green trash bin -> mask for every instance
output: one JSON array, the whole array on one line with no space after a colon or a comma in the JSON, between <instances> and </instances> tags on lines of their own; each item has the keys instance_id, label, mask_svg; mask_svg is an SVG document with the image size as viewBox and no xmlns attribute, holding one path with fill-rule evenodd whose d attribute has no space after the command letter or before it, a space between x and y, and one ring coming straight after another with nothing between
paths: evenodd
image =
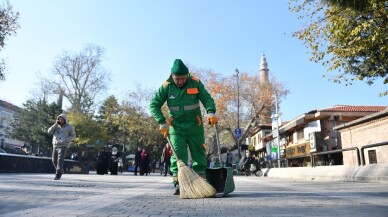
<instances>
[{"instance_id":1,"label":"green trash bin","mask_svg":"<svg viewBox=\"0 0 388 217\"><path fill-rule=\"evenodd\" d=\"M235 187L234 181L233 178L233 168L231 167L225 167L221 166L214 168L206 168L205 171L205 176L207 181L216 189L217 193L214 197L221 197L226 195L234 191ZM220 146L218 132L218 124L215 125L216 137L216 141L218 149L218 151L219 163L222 164Z\"/></svg>"},{"instance_id":2,"label":"green trash bin","mask_svg":"<svg viewBox=\"0 0 388 217\"><path fill-rule=\"evenodd\" d=\"M208 168L205 170L206 180L216 189L217 193L214 197L222 197L234 191L235 187L234 181L233 178L233 168L229 167L220 167L216 168Z\"/></svg>"}]
</instances>

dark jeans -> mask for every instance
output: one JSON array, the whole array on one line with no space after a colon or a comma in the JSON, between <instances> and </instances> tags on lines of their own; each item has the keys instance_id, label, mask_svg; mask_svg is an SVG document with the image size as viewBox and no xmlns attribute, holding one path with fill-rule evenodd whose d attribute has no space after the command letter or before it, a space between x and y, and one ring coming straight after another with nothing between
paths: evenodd
<instances>
[{"instance_id":1,"label":"dark jeans","mask_svg":"<svg viewBox=\"0 0 388 217\"><path fill-rule=\"evenodd\" d=\"M139 162L135 162L135 163L134 167L135 165L134 170L134 175L137 175L138 172Z\"/></svg>"},{"instance_id":2,"label":"dark jeans","mask_svg":"<svg viewBox=\"0 0 388 217\"><path fill-rule=\"evenodd\" d=\"M166 160L164 163L164 174L166 177L168 173L169 175L170 170L169 172L170 169L170 167L171 163L170 160Z\"/></svg>"},{"instance_id":3,"label":"dark jeans","mask_svg":"<svg viewBox=\"0 0 388 217\"><path fill-rule=\"evenodd\" d=\"M54 166L56 170L56 174L63 174L64 172L63 168L65 156L68 149L68 147L54 147L53 150L52 157L52 161Z\"/></svg>"}]
</instances>

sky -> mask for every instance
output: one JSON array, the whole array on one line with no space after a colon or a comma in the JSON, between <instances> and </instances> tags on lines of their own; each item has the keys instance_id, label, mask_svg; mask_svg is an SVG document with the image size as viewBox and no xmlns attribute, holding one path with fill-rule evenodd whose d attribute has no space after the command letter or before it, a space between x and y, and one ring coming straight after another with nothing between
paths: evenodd
<instances>
[{"instance_id":1,"label":"sky","mask_svg":"<svg viewBox=\"0 0 388 217\"><path fill-rule=\"evenodd\" d=\"M105 96L114 95L120 99L129 90L133 90L138 83L147 88L158 89L168 77L174 59L180 58L188 65L212 70L225 76L233 75L236 68L241 72L255 74L259 72L260 59L264 53L267 60L270 76L274 77L290 91L289 95L281 100L280 109L283 121L288 121L314 109L327 108L336 105L388 105L388 97L379 97L379 93L388 89L379 79L372 87L362 82L357 82L351 86L331 82L323 76L327 70L319 63L309 61L309 51L300 40L292 37L292 33L300 29L304 24L288 8L288 0L267 1L249 0L238 1L226 0L157 0L113 0L109 1L97 0L36 0L32 1L12 0L13 9L20 13L20 28L14 36L9 37L4 48L1 52L1 56L6 59L7 69L5 81L0 81L0 99L19 106L32 97L31 93L37 86L39 76L49 76L54 64L54 58L66 51L79 52L88 44L97 45L105 49L105 58L102 65L111 75L110 87Z\"/></svg>"}]
</instances>

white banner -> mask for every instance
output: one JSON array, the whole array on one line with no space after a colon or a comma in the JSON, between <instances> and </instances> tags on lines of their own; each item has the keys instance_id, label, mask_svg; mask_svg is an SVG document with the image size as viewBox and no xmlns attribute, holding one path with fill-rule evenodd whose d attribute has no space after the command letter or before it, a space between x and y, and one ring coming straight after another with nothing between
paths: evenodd
<instances>
[{"instance_id":1,"label":"white banner","mask_svg":"<svg viewBox=\"0 0 388 217\"><path fill-rule=\"evenodd\" d=\"M313 132L320 132L321 130L320 120L316 120L316 121L309 122L307 126L307 127L304 128L304 138L305 140L309 140L309 134Z\"/></svg>"}]
</instances>

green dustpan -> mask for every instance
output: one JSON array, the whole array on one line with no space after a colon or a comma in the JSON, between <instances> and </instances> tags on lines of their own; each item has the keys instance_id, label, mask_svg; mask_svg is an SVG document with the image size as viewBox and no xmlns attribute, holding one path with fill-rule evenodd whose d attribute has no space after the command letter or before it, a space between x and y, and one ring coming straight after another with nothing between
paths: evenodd
<instances>
[{"instance_id":1,"label":"green dustpan","mask_svg":"<svg viewBox=\"0 0 388 217\"><path fill-rule=\"evenodd\" d=\"M218 149L219 162L221 166L222 167L210 168L206 168L205 172L206 178L207 181L216 189L217 193L214 197L222 197L234 191L235 187L234 181L233 178L233 168L229 167L224 167L222 166L221 155L219 139L218 132L218 126L216 123L215 127L216 131L216 141Z\"/></svg>"},{"instance_id":2,"label":"green dustpan","mask_svg":"<svg viewBox=\"0 0 388 217\"><path fill-rule=\"evenodd\" d=\"M235 187L233 177L233 168L229 167L221 167L217 168L207 168L205 171L206 176L206 180L216 189L217 193L214 197L222 197L234 191Z\"/></svg>"}]
</instances>

